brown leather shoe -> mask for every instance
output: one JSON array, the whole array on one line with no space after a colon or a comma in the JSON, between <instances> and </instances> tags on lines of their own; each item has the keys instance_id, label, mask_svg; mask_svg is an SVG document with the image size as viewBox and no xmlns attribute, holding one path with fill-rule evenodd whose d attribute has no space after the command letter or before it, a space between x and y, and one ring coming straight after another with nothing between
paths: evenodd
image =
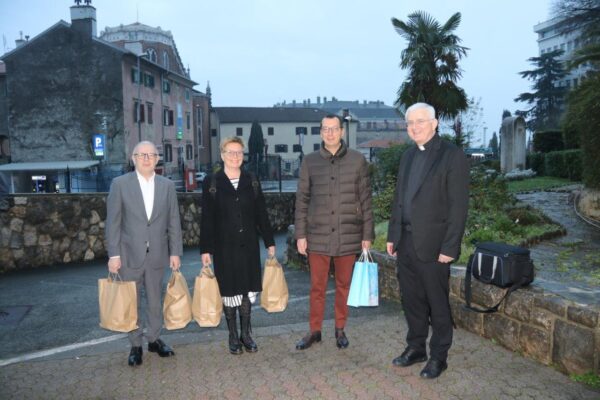
<instances>
[{"instance_id":1,"label":"brown leather shoe","mask_svg":"<svg viewBox=\"0 0 600 400\"><path fill-rule=\"evenodd\" d=\"M313 343L317 342L321 342L321 332L319 331L314 331L316 332L309 333L296 343L296 349L299 350L303 350L309 348Z\"/></svg>"}]
</instances>

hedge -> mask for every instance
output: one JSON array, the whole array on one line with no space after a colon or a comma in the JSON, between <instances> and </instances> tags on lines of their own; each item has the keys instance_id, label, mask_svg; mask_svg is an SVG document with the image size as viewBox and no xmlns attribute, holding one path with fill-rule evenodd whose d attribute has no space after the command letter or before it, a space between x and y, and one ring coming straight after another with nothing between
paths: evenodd
<instances>
[{"instance_id":1,"label":"hedge","mask_svg":"<svg viewBox=\"0 0 600 400\"><path fill-rule=\"evenodd\" d=\"M526 163L527 168L532 170L536 172L537 176L544 176L545 174L544 166L545 154L537 152L527 154Z\"/></svg>"},{"instance_id":2,"label":"hedge","mask_svg":"<svg viewBox=\"0 0 600 400\"><path fill-rule=\"evenodd\" d=\"M557 151L546 153L544 159L544 167L545 175L550 176L564 178L574 181L581 181L582 177L582 153L580 149Z\"/></svg>"},{"instance_id":3,"label":"hedge","mask_svg":"<svg viewBox=\"0 0 600 400\"><path fill-rule=\"evenodd\" d=\"M559 151L564 149L564 147L562 131L558 130L549 130L547 131L538 131L534 133L533 138L533 146L536 152L547 153L553 151Z\"/></svg>"}]
</instances>

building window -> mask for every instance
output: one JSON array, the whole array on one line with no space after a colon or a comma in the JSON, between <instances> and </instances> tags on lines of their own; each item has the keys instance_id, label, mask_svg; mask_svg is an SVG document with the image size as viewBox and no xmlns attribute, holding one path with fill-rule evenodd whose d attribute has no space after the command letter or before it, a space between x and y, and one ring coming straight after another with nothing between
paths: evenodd
<instances>
[{"instance_id":1,"label":"building window","mask_svg":"<svg viewBox=\"0 0 600 400\"><path fill-rule=\"evenodd\" d=\"M166 106L163 110L163 125L166 126L170 126L174 125L174 115L173 110L171 110L167 107Z\"/></svg>"},{"instance_id":2,"label":"building window","mask_svg":"<svg viewBox=\"0 0 600 400\"><path fill-rule=\"evenodd\" d=\"M321 147L321 144L317 143L313 144L313 150L315 151L319 151Z\"/></svg>"},{"instance_id":3,"label":"building window","mask_svg":"<svg viewBox=\"0 0 600 400\"><path fill-rule=\"evenodd\" d=\"M165 144L164 153L164 161L168 163L168 162L172 162L172 145L170 144Z\"/></svg>"},{"instance_id":4,"label":"building window","mask_svg":"<svg viewBox=\"0 0 600 400\"><path fill-rule=\"evenodd\" d=\"M287 153L288 151L288 145L284 144L276 144L275 147L275 153Z\"/></svg>"},{"instance_id":5,"label":"building window","mask_svg":"<svg viewBox=\"0 0 600 400\"><path fill-rule=\"evenodd\" d=\"M201 148L204 146L203 140L202 130L203 126L203 110L201 107L197 107L197 129L198 143Z\"/></svg>"},{"instance_id":6,"label":"building window","mask_svg":"<svg viewBox=\"0 0 600 400\"><path fill-rule=\"evenodd\" d=\"M147 110L147 120L148 124L153 124L153 105L152 103L148 103L146 104Z\"/></svg>"},{"instance_id":7,"label":"building window","mask_svg":"<svg viewBox=\"0 0 600 400\"><path fill-rule=\"evenodd\" d=\"M143 73L144 81L144 86L152 88L154 88L155 84L154 77L151 73Z\"/></svg>"},{"instance_id":8,"label":"building window","mask_svg":"<svg viewBox=\"0 0 600 400\"><path fill-rule=\"evenodd\" d=\"M307 128L305 127L296 127L296 135L300 135L301 134L306 135L307 133Z\"/></svg>"},{"instance_id":9,"label":"building window","mask_svg":"<svg viewBox=\"0 0 600 400\"><path fill-rule=\"evenodd\" d=\"M237 127L236 130L236 136L243 136L243 128L241 127Z\"/></svg>"},{"instance_id":10,"label":"building window","mask_svg":"<svg viewBox=\"0 0 600 400\"><path fill-rule=\"evenodd\" d=\"M191 114L188 112L186 112L186 129L191 129Z\"/></svg>"},{"instance_id":11,"label":"building window","mask_svg":"<svg viewBox=\"0 0 600 400\"><path fill-rule=\"evenodd\" d=\"M144 122L145 118L144 111L144 105L139 103L137 100L134 100L134 105L133 122L136 123L138 122L138 114L139 116L139 122Z\"/></svg>"},{"instance_id":12,"label":"building window","mask_svg":"<svg viewBox=\"0 0 600 400\"><path fill-rule=\"evenodd\" d=\"M171 89L171 86L170 81L165 79L163 82L163 92L166 93L170 93Z\"/></svg>"},{"instance_id":13,"label":"building window","mask_svg":"<svg viewBox=\"0 0 600 400\"><path fill-rule=\"evenodd\" d=\"M131 77L132 83L140 83L139 70L136 68L132 67L131 72Z\"/></svg>"},{"instance_id":14,"label":"building window","mask_svg":"<svg viewBox=\"0 0 600 400\"><path fill-rule=\"evenodd\" d=\"M155 63L157 62L157 54L154 48L148 48L147 47L146 52L148 55L149 60Z\"/></svg>"},{"instance_id":15,"label":"building window","mask_svg":"<svg viewBox=\"0 0 600 400\"><path fill-rule=\"evenodd\" d=\"M316 126L317 127L311 127L311 135L320 135L320 127Z\"/></svg>"},{"instance_id":16,"label":"building window","mask_svg":"<svg viewBox=\"0 0 600 400\"><path fill-rule=\"evenodd\" d=\"M193 158L193 147L191 144L187 144L186 147L186 159L188 160L192 160Z\"/></svg>"},{"instance_id":17,"label":"building window","mask_svg":"<svg viewBox=\"0 0 600 400\"><path fill-rule=\"evenodd\" d=\"M302 153L302 146L298 144L294 144L293 147L293 152L296 153Z\"/></svg>"},{"instance_id":18,"label":"building window","mask_svg":"<svg viewBox=\"0 0 600 400\"><path fill-rule=\"evenodd\" d=\"M186 102L188 102L189 104L190 98L190 90L186 88L185 91L185 98Z\"/></svg>"},{"instance_id":19,"label":"building window","mask_svg":"<svg viewBox=\"0 0 600 400\"><path fill-rule=\"evenodd\" d=\"M211 136L213 137L217 137L217 129L211 129Z\"/></svg>"},{"instance_id":20,"label":"building window","mask_svg":"<svg viewBox=\"0 0 600 400\"><path fill-rule=\"evenodd\" d=\"M165 52L164 50L163 55L163 64L164 68L168 70L169 68L169 56L166 50Z\"/></svg>"},{"instance_id":21,"label":"building window","mask_svg":"<svg viewBox=\"0 0 600 400\"><path fill-rule=\"evenodd\" d=\"M274 134L274 127L268 127L268 136L273 136Z\"/></svg>"}]
</instances>

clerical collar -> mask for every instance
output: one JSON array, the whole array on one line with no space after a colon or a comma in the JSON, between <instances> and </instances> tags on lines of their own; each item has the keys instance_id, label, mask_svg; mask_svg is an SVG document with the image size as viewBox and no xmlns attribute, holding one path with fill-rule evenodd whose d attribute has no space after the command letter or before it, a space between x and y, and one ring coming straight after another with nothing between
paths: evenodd
<instances>
[{"instance_id":1,"label":"clerical collar","mask_svg":"<svg viewBox=\"0 0 600 400\"><path fill-rule=\"evenodd\" d=\"M434 136L426 143L422 145L417 145L417 146L420 151L425 151L427 150L438 140L439 136L438 134L434 134Z\"/></svg>"}]
</instances>

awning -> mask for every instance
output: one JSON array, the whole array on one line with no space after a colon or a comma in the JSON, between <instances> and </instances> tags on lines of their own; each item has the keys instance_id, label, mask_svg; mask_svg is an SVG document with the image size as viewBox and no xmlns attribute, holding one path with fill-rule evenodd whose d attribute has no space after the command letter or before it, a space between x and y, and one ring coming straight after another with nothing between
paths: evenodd
<instances>
[{"instance_id":1,"label":"awning","mask_svg":"<svg viewBox=\"0 0 600 400\"><path fill-rule=\"evenodd\" d=\"M99 161L95 160L85 160L83 161L63 161L41 162L32 162L12 163L0 165L0 172L23 171L38 171L71 170L77 170L86 169L99 164Z\"/></svg>"}]
</instances>

